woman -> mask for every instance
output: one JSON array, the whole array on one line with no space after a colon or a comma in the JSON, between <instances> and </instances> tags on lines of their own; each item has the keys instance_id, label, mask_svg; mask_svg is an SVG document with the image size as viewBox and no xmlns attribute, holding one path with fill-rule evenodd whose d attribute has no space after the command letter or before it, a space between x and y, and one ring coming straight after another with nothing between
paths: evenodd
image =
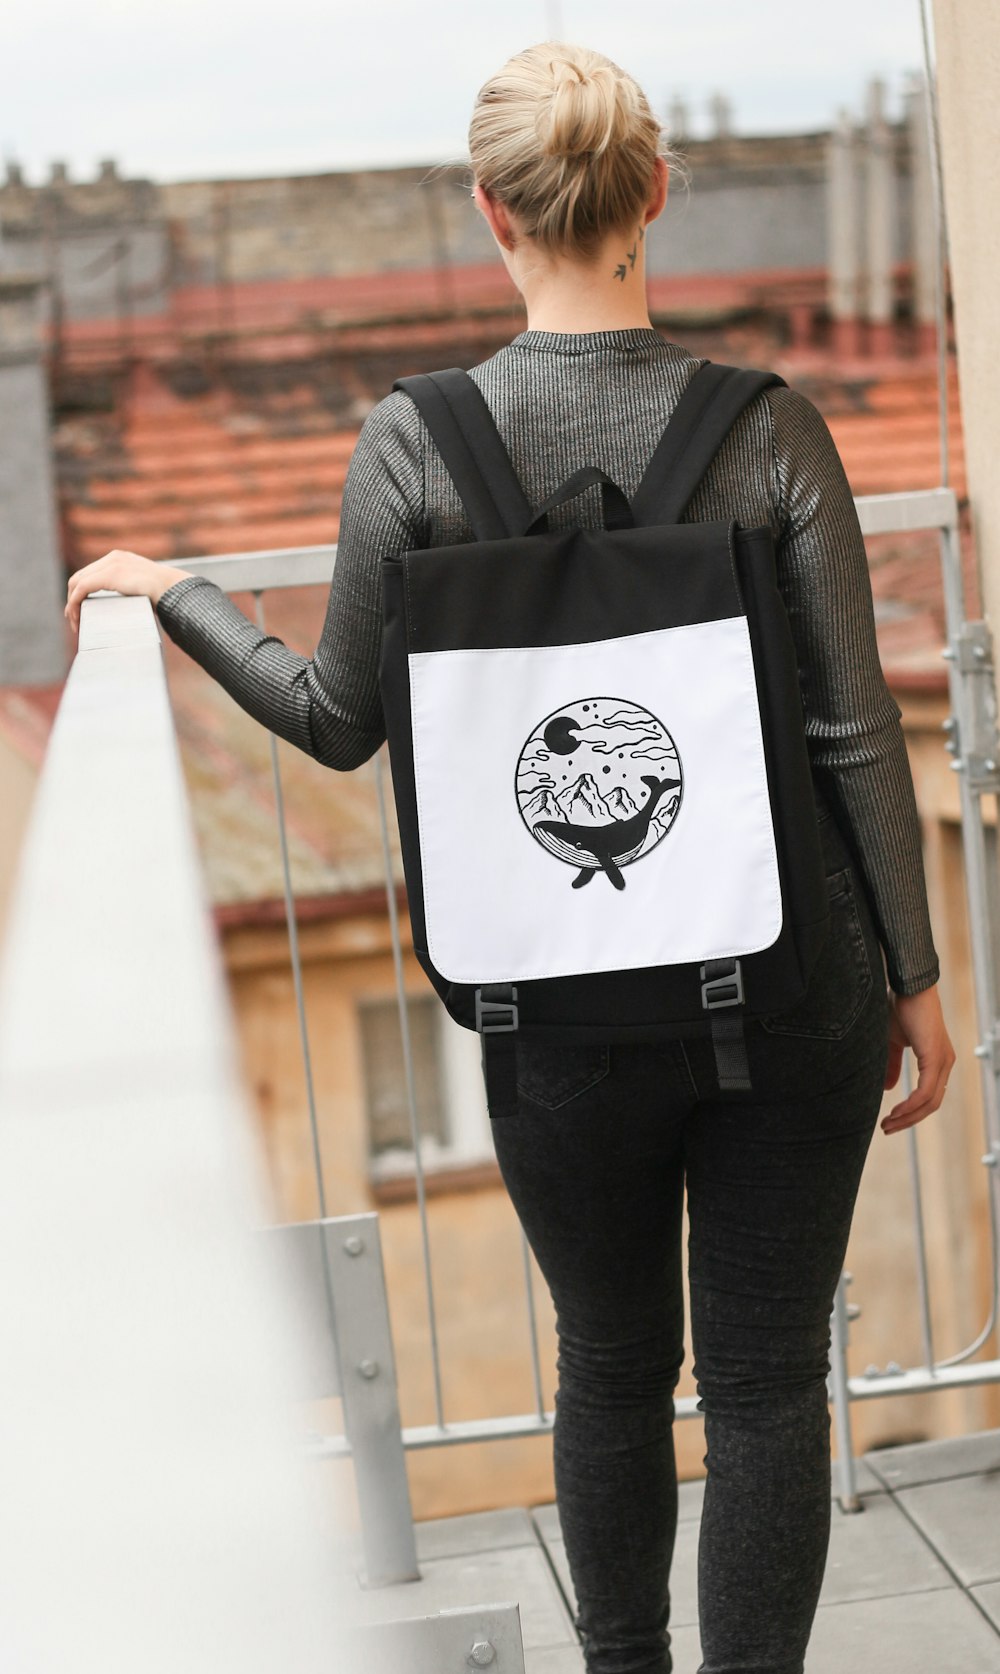
<instances>
[{"instance_id":1,"label":"woman","mask_svg":"<svg viewBox=\"0 0 1000 1674\"><path fill-rule=\"evenodd\" d=\"M831 1494L827 1375L831 1305L883 1086L895 1085L904 1042L917 1053L919 1085L881 1124L894 1135L938 1108L954 1056L941 1015L913 792L897 710L879 669L866 558L848 484L825 423L807 399L785 387L765 390L738 422L691 503L687 519L731 518L777 529L780 579L796 642L835 927L804 999L793 1011L747 1028L753 1095L719 1094L711 1044L702 1040L586 1051L549 1044L518 1048L518 1113L493 1126L498 1164L555 1301L559 1346L554 1458L557 1496L590 1674L662 1674L671 1668L668 1581L677 1517L672 1398L684 1352L680 1233L685 1186L690 1216L689 1272L696 1379L706 1428L708 1470L698 1563L704 1674L800 1674L827 1556ZM530 500L537 505L580 464L599 464L631 495L670 413L700 361L652 329L645 299L645 231L664 206L669 178L658 126L636 82L599 54L549 43L516 56L480 92L469 131L476 200L527 308L527 330L471 373L493 412ZM378 686L381 558L415 548L471 539L463 508L412 402L395 392L373 409L358 441L344 495L338 558L322 637L311 661L259 631L211 581L115 551L72 577L66 611L75 626L82 597L99 587L149 595L167 632L269 728L332 767L349 770L369 758L385 738ZM595 525L601 516L596 494L562 514Z\"/></svg>"}]
</instances>

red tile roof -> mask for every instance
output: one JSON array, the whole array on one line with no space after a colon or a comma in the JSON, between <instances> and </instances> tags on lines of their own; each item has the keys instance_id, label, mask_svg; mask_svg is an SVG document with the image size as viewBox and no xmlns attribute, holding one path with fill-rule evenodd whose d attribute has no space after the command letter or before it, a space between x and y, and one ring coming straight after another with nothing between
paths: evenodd
<instances>
[{"instance_id":1,"label":"red tile roof","mask_svg":"<svg viewBox=\"0 0 1000 1674\"><path fill-rule=\"evenodd\" d=\"M221 383L207 394L182 395L153 369L161 353L177 354L178 334L202 321L219 296L180 292L167 335L162 321L134 326L150 352L131 378L128 401L118 418L82 416L64 418L56 433L67 557L73 568L118 545L177 562L194 554L325 543L336 539L341 491L357 430L345 428L319 397L306 354L315 356L316 338L303 335L300 378L291 359L280 387L255 408ZM212 900L224 909L281 895L267 734L164 636L164 655ZM938 486L940 476L935 368L929 360L837 363L810 350L773 362L789 382L807 392L825 414L857 495ZM281 747L296 888L311 898L378 890L382 872L372 772L332 774L290 747ZM895 685L943 685L941 588L935 542L927 537L899 537L872 543L870 557L883 663ZM296 324L304 305L358 319L400 298L399 274L364 281L304 281L299 285L241 287L228 300L240 330ZM59 689L8 688L0 694L0 727L31 755L39 756ZM324 588L269 596L268 625L294 648L310 655L323 622ZM765 275L655 282L676 306L723 312L761 287ZM493 267L450 276L464 304L508 307L509 289ZM71 358L78 367L109 352L97 324L74 327ZM952 429L952 482L964 498L965 484L955 372L948 397ZM407 306L419 310L441 300L440 277L426 276L407 293ZM254 345L263 358L288 357L297 341L288 334ZM803 295L816 289L816 275L802 277ZM252 599L236 601L252 616Z\"/></svg>"}]
</instances>

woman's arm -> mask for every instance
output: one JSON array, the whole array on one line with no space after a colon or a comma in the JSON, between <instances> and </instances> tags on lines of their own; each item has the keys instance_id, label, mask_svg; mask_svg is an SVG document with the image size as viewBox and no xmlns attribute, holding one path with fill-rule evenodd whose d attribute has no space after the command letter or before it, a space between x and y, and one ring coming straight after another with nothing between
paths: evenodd
<instances>
[{"instance_id":1,"label":"woman's arm","mask_svg":"<svg viewBox=\"0 0 1000 1674\"><path fill-rule=\"evenodd\" d=\"M779 518L778 571L798 654L810 757L855 852L872 905L893 991L906 997L937 982L939 965L930 927L918 815L899 709L887 687L879 660L867 556L849 484L828 427L815 406L797 391L780 388L767 391L771 412Z\"/></svg>"},{"instance_id":2,"label":"woman's arm","mask_svg":"<svg viewBox=\"0 0 1000 1674\"><path fill-rule=\"evenodd\" d=\"M147 595L169 636L214 677L246 711L278 735L331 768L349 771L373 755L385 738L378 681L381 640L381 559L422 545L423 474L419 443L420 420L410 399L397 392L378 404L364 425L351 462L344 491L337 556L322 633L312 659L300 655L250 621L226 593L206 577L195 576L125 553L112 553L75 573L69 583L66 615L77 623L81 598L100 587Z\"/></svg>"},{"instance_id":3,"label":"woman's arm","mask_svg":"<svg viewBox=\"0 0 1000 1674\"><path fill-rule=\"evenodd\" d=\"M780 511L779 577L795 637L803 688L809 750L858 860L876 918L892 987L886 1089L897 1084L904 1047L912 1047L918 1066L918 1086L882 1119L887 1135L913 1125L940 1107L955 1054L943 1018L938 990L939 964L931 933L915 796L898 708L887 687L879 660L867 557L849 485L827 425L813 404L797 392L781 388L769 391L775 449L776 494Z\"/></svg>"}]
</instances>

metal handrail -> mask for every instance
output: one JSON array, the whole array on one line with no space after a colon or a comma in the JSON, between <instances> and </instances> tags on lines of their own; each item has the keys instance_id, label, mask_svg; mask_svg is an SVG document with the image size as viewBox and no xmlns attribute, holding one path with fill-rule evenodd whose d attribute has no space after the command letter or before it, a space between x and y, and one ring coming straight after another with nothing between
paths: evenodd
<instances>
[{"instance_id":1,"label":"metal handrail","mask_svg":"<svg viewBox=\"0 0 1000 1674\"><path fill-rule=\"evenodd\" d=\"M294 1296L263 1261L251 1232L263 1217L263 1164L242 1078L234 1019L210 918L167 689L162 645L148 599L98 597L82 602L79 643L52 730L22 850L0 966L0 1250L6 1281L0 1289L0 1470L4 1482L0 1534L4 1581L4 1638L24 1667L148 1667L152 1640L157 1664L207 1674L224 1658L251 1674L287 1665L311 1674L365 1666L350 1643L351 1585L334 1534L304 1479L290 1424L297 1364L306 1357Z\"/></svg>"}]
</instances>

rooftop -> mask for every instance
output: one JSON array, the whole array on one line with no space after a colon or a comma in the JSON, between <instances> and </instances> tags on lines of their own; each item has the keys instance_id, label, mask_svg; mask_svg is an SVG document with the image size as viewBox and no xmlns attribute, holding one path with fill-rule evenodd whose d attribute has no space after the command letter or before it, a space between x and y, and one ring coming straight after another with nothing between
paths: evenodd
<instances>
[{"instance_id":1,"label":"rooftop","mask_svg":"<svg viewBox=\"0 0 1000 1674\"><path fill-rule=\"evenodd\" d=\"M843 1674L844 1668L878 1668L881 1674L937 1674L947 1666L968 1674L1000 1674L1000 1431L990 1431L950 1440L880 1450L866 1456L859 1470L862 1512L847 1514L834 1501L828 1563L807 1661L807 1674ZM527 1674L582 1674L584 1662L573 1624L575 1602L555 1505L544 1505L421 1522L415 1532L421 1580L385 1588L357 1590L362 1621L381 1623L484 1602L518 1602ZM676 1674L694 1674L700 1659L697 1588L697 1555L704 1482L686 1482L680 1486L680 1518L672 1572L671 1635Z\"/></svg>"}]
</instances>

